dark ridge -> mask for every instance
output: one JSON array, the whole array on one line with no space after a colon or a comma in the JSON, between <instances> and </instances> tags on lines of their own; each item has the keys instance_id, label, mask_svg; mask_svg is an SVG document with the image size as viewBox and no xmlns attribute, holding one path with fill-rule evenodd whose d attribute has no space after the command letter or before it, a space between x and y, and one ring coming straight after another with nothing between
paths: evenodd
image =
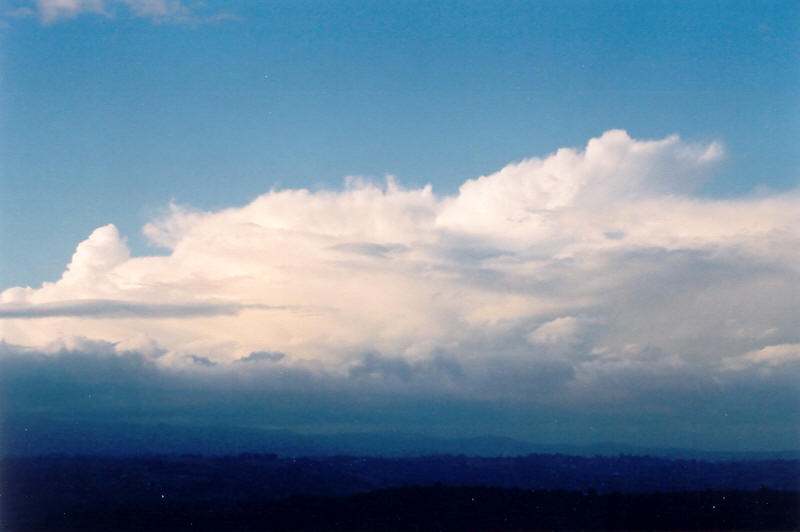
<instances>
[{"instance_id":1,"label":"dark ridge","mask_svg":"<svg viewBox=\"0 0 800 532\"><path fill-rule=\"evenodd\" d=\"M164 499L147 502L118 501L102 505L89 502L75 507L51 506L27 515L5 514L4 530L116 530L363 531L423 531L624 530L795 530L800 526L798 512L799 492L783 492L764 489L753 492L715 491L642 494L632 494L561 491L542 491L481 487L449 487L438 485L430 487L404 487L342 497L295 496L279 501L221 499L209 501L171 500Z\"/></svg>"},{"instance_id":2,"label":"dark ridge","mask_svg":"<svg viewBox=\"0 0 800 532\"><path fill-rule=\"evenodd\" d=\"M235 456L159 455L127 457L50 455L41 457L10 457L0 460L0 484L6 497L22 493L31 498L87 498L102 500L121 489L127 498L139 497L145 500L156 492L175 497L210 498L214 497L279 499L298 494L329 496L346 495L386 488L415 485L487 486L536 490L560 489L578 491L593 489L601 493L615 492L640 493L711 490L753 491L763 487L776 490L800 491L800 460L770 460L710 462L621 455L614 457L586 457L563 455L532 455L516 457L475 457L439 455L412 458L336 457L290 458L269 454L244 454Z\"/></svg>"},{"instance_id":3,"label":"dark ridge","mask_svg":"<svg viewBox=\"0 0 800 532\"><path fill-rule=\"evenodd\" d=\"M160 530L407 530L670 529L675 530L800 529L800 461L790 460L709 462L628 456L590 458L564 455L533 455L511 458L487 458L444 455L410 458L323 457L311 458L281 458L274 454L243 454L235 456L157 455L127 457L54 455L38 457L7 457L0 462L0 530Z\"/></svg>"}]
</instances>

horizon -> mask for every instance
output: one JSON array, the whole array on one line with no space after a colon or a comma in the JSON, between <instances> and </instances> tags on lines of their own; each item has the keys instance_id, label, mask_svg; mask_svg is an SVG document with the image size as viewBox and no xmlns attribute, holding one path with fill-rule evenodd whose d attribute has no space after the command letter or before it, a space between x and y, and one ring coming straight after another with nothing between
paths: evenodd
<instances>
[{"instance_id":1,"label":"horizon","mask_svg":"<svg viewBox=\"0 0 800 532\"><path fill-rule=\"evenodd\" d=\"M559 456L582 458L614 458L625 457L648 458L671 461L800 461L800 449L783 448L747 449L647 446L615 441L602 441L583 443L533 442L502 435L486 434L460 437L451 435L435 435L394 430L349 432L341 431L326 433L297 431L286 429L222 426L192 426L157 423L149 427L131 427L121 424L83 424L79 438L74 434L58 435L59 424L50 422L46 431L34 424L5 419L3 426L3 444L0 448L0 458L48 456L103 456L107 457L192 456L202 457L275 456L282 458L321 458L352 457L398 459L444 456L478 458L501 458Z\"/></svg>"}]
</instances>

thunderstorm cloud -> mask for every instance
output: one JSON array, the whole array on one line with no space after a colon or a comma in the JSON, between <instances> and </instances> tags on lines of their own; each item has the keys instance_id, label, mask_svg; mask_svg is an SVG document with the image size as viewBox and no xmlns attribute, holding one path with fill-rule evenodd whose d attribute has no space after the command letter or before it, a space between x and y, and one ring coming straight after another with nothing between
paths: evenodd
<instances>
[{"instance_id":1,"label":"thunderstorm cloud","mask_svg":"<svg viewBox=\"0 0 800 532\"><path fill-rule=\"evenodd\" d=\"M65 365L91 350L91 357L134 357L132 376L155 371L180 389L189 377L209 380L211 395L236 382L244 410L270 402L271 393L303 394L308 387L338 396L365 390L373 397L391 396L404 405L425 397L456 402L479 420L475 405L524 405L532 417L555 411L577 423L578 412L615 412L614 427L648 413L689 429L701 422L711 427L722 410L743 431L768 407L788 420L774 425L775 437L791 444L797 433L788 422L797 396L786 383L800 372L800 196L797 191L726 199L706 198L698 192L726 153L720 143L691 144L674 135L655 141L634 140L625 131L613 130L589 141L583 149L563 148L552 154L510 164L494 173L465 181L455 195L438 196L431 187L406 189L389 176L383 186L351 177L340 191L273 190L240 207L207 212L172 204L168 214L147 224L143 230L150 242L168 252L134 257L114 225L101 226L79 244L60 280L37 287L12 287L0 293L1 363L22 372L26 363ZM280 407L272 415L292 417Z\"/></svg>"}]
</instances>

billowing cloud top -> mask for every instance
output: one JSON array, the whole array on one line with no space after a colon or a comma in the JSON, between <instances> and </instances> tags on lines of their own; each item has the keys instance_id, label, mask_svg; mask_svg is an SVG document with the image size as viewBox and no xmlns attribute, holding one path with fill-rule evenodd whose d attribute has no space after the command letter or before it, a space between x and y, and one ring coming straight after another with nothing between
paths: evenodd
<instances>
[{"instance_id":1,"label":"billowing cloud top","mask_svg":"<svg viewBox=\"0 0 800 532\"><path fill-rule=\"evenodd\" d=\"M14 287L0 293L0 335L7 343L54 351L85 338L113 343L118 352L138 350L163 367L203 366L207 372L259 367L308 368L339 378L392 381L399 386L451 386L460 393L491 397L504 395L571 402L635 395L648 385L679 389L698 377L723 386L749 371L764 377L778 368L798 368L800 337L800 209L797 192L729 200L703 199L693 194L724 154L721 144L692 145L674 135L658 141L638 141L619 129L590 140L584 150L564 148L546 157L522 160L495 173L466 181L455 196L438 197L431 188L404 189L389 177L384 187L350 178L342 191L273 190L240 207L207 213L173 205L168 215L145 225L144 232L153 244L170 250L166 255L132 257L114 225L99 227L78 247L61 279L37 289ZM240 359L260 364L233 364Z\"/></svg>"}]
</instances>

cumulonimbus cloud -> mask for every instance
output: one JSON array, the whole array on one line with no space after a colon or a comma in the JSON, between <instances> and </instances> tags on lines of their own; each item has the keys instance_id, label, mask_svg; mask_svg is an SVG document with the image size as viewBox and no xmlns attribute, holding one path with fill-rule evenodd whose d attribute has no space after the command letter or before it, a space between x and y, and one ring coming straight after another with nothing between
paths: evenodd
<instances>
[{"instance_id":1,"label":"cumulonimbus cloud","mask_svg":"<svg viewBox=\"0 0 800 532\"><path fill-rule=\"evenodd\" d=\"M768 346L800 343L796 301L800 300L800 204L797 192L723 200L699 197L696 192L725 153L720 143L694 145L674 136L652 141L636 140L616 129L589 141L584 150L565 148L547 156L513 163L493 174L465 181L456 195L438 197L431 186L408 190L389 178L384 186L350 178L340 191L272 190L242 207L206 212L177 206L144 227L145 235L168 254L132 257L114 225L101 226L80 244L60 280L37 287L12 287L0 294L0 337L13 344L43 346L72 335L102 340L130 349L155 343L168 354L158 357L158 364L185 364L189 354L223 366L259 352L286 354L271 365L317 364L336 375L402 374L411 378L440 360L452 360L465 376L472 368L547 367L576 390L612 373L627 374L638 367L670 371L682 367L723 375L755 365L760 358L748 355ZM777 357L768 368L794 363L794 357Z\"/></svg>"}]
</instances>

